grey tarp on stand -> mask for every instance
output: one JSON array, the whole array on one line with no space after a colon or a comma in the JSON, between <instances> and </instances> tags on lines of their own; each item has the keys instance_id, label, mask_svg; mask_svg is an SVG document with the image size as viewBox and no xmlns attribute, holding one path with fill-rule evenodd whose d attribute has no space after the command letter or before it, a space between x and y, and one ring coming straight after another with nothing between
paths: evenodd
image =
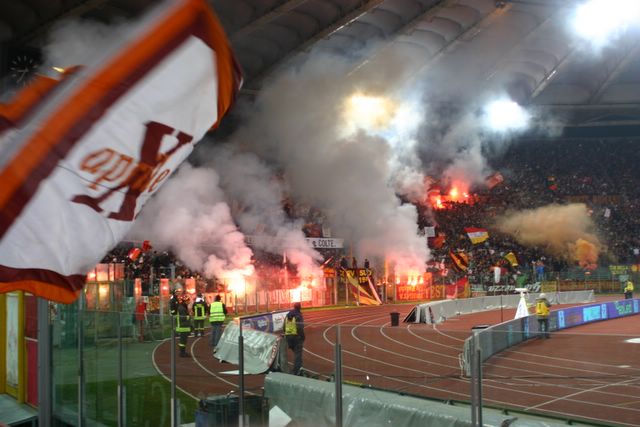
<instances>
[{"instance_id":1,"label":"grey tarp on stand","mask_svg":"<svg viewBox=\"0 0 640 427\"><path fill-rule=\"evenodd\" d=\"M405 427L462 427L471 426L471 408L465 404L455 406L431 400L399 395L395 393L347 385L343 385L343 425L351 427L373 427L382 426ZM265 378L264 392L271 407L277 406L289 416L297 426L322 427L335 427L335 383L322 381L280 373L269 373ZM507 425L517 427L552 427L566 425L566 423L523 414L503 415L500 411L484 408L483 413L483 425L489 427L506 425L502 423L514 420Z\"/></svg>"},{"instance_id":2,"label":"grey tarp on stand","mask_svg":"<svg viewBox=\"0 0 640 427\"><path fill-rule=\"evenodd\" d=\"M449 318L462 314L467 314L477 312L499 309L501 305L505 308L516 308L520 298L519 293L499 296L488 296L473 298L435 301L417 305L410 315L413 319L413 323L440 323ZM552 304L562 304L583 303L595 301L594 290L586 290L584 291L574 291L566 292L548 293L547 296ZM526 297L529 304L533 304L539 293L527 293Z\"/></svg>"},{"instance_id":3,"label":"grey tarp on stand","mask_svg":"<svg viewBox=\"0 0 640 427\"><path fill-rule=\"evenodd\" d=\"M250 374L260 374L269 370L273 363L278 352L281 336L270 333L251 329L243 329L244 349L244 372ZM223 334L220 339L215 356L217 358L237 365L239 361L238 352L239 327L236 322L231 322L226 327Z\"/></svg>"}]
</instances>

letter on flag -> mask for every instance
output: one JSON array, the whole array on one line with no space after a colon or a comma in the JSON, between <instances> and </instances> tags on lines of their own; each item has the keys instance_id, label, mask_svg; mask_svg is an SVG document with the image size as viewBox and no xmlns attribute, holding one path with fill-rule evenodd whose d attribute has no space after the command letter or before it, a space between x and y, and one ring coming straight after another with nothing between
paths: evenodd
<instances>
[{"instance_id":1,"label":"letter on flag","mask_svg":"<svg viewBox=\"0 0 640 427\"><path fill-rule=\"evenodd\" d=\"M482 228L468 227L464 229L472 243L477 244L481 243L485 241L489 238L489 234L487 230Z\"/></svg>"},{"instance_id":2,"label":"letter on flag","mask_svg":"<svg viewBox=\"0 0 640 427\"><path fill-rule=\"evenodd\" d=\"M54 301L68 303L74 300L84 285L87 271L123 238L144 204L189 154L206 132L217 124L230 107L241 84L241 74L223 30L205 0L168 0L162 2L129 29L121 44L105 51L100 58L77 69L55 88L47 81L39 90L47 96L33 97L33 90L18 94L11 106L0 106L0 235L0 292L23 290Z\"/></svg>"}]
</instances>

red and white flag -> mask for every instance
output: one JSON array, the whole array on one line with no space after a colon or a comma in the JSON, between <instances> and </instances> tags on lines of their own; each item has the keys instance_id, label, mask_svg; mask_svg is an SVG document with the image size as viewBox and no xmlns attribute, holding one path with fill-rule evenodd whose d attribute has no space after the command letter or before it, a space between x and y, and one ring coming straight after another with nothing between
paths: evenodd
<instances>
[{"instance_id":1,"label":"red and white flag","mask_svg":"<svg viewBox=\"0 0 640 427\"><path fill-rule=\"evenodd\" d=\"M54 301L68 303L74 301L85 282L86 272L122 239L145 203L189 154L206 132L217 124L230 107L241 84L241 73L221 26L205 0L168 0L162 2L132 27L122 43L93 62L84 64L57 86L40 79L38 89L47 96L34 96L31 88L19 93L12 104L0 106L0 267L0 292L23 290Z\"/></svg>"}]
</instances>

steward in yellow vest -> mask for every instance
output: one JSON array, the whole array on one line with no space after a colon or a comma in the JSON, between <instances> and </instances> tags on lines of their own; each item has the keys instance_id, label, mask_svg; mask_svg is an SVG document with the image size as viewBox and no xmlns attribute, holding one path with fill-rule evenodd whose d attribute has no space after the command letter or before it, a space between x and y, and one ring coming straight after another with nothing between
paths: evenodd
<instances>
[{"instance_id":1,"label":"steward in yellow vest","mask_svg":"<svg viewBox=\"0 0 640 427\"><path fill-rule=\"evenodd\" d=\"M626 299L631 299L633 298L634 286L633 282L630 280L628 280L624 289L625 300Z\"/></svg>"},{"instance_id":2,"label":"steward in yellow vest","mask_svg":"<svg viewBox=\"0 0 640 427\"><path fill-rule=\"evenodd\" d=\"M227 310L225 304L221 302L221 295L216 295L214 302L210 304L209 313L209 322L210 322L212 331L211 332L210 344L213 349L214 354L216 352L216 348L222 334L222 329L224 322L226 318Z\"/></svg>"},{"instance_id":3,"label":"steward in yellow vest","mask_svg":"<svg viewBox=\"0 0 640 427\"><path fill-rule=\"evenodd\" d=\"M549 317L551 304L547 299L545 293L541 293L536 300L535 307L539 328L539 336L543 338L549 338Z\"/></svg>"},{"instance_id":4,"label":"steward in yellow vest","mask_svg":"<svg viewBox=\"0 0 640 427\"><path fill-rule=\"evenodd\" d=\"M285 336L288 348L292 350L294 354L294 364L292 373L295 375L301 375L302 361L303 345L305 338L303 318L301 311L301 304L298 302L294 304L293 309L287 313L285 320L284 329Z\"/></svg>"}]
</instances>

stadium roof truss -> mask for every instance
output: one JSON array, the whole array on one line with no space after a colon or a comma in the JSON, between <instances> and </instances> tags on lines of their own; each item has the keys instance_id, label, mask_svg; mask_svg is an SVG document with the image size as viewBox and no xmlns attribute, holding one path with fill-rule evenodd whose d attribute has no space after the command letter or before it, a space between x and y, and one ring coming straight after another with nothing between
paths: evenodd
<instances>
[{"instance_id":1,"label":"stadium roof truss","mask_svg":"<svg viewBox=\"0 0 640 427\"><path fill-rule=\"evenodd\" d=\"M259 90L265 79L278 68L312 51L319 50L347 56L354 62L354 72L375 72L391 52L396 59L411 65L412 73L402 78L411 78L428 86L441 87L441 79L457 79L457 90L467 96L481 97L488 92L503 91L522 104L546 108L570 120L576 126L640 124L640 38L637 30L629 31L615 42L595 53L569 33L568 20L576 1L566 0L364 0L210 0L229 36L237 56L245 72L245 92L250 93ZM5 45L37 46L43 43L42 36L53 23L65 18L74 17L108 22L134 16L152 4L154 0L0 0L0 41Z\"/></svg>"}]
</instances>

